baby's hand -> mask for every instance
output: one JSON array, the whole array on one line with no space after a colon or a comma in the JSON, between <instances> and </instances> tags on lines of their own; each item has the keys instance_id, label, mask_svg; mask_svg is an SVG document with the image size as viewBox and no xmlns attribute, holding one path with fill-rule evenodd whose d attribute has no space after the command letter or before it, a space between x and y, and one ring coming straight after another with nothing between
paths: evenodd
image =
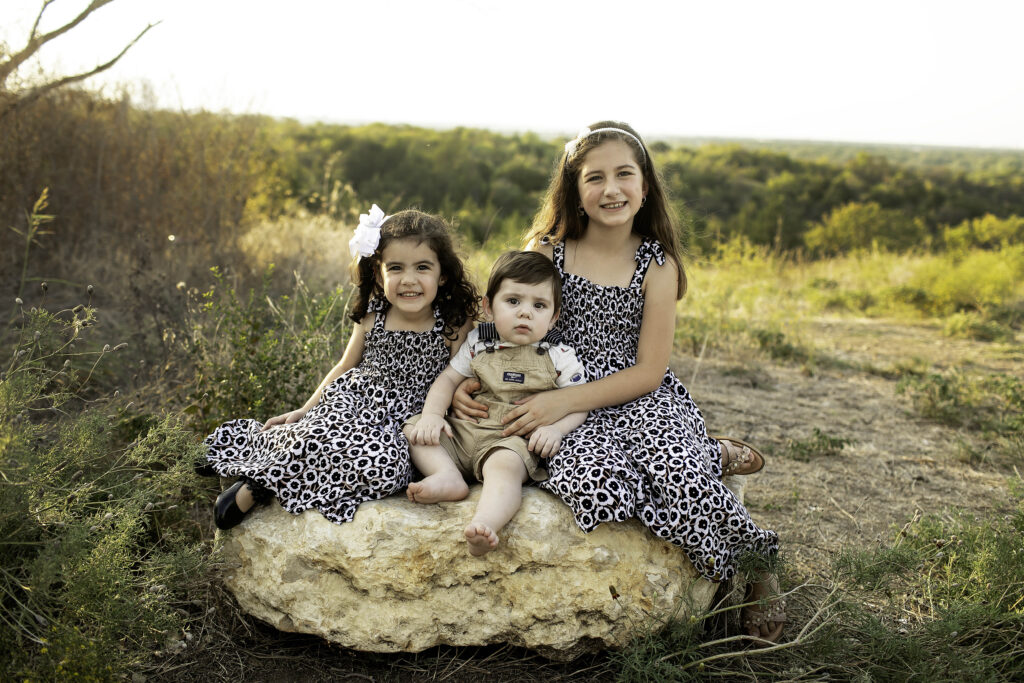
<instances>
[{"instance_id":1,"label":"baby's hand","mask_svg":"<svg viewBox=\"0 0 1024 683\"><path fill-rule=\"evenodd\" d=\"M452 432L451 428L441 415L428 415L426 414L421 416L420 420L410 429L409 438L410 443L417 445L440 445L439 437L442 430L451 438Z\"/></svg>"},{"instance_id":2,"label":"baby's hand","mask_svg":"<svg viewBox=\"0 0 1024 683\"><path fill-rule=\"evenodd\" d=\"M548 458L557 453L564 435L558 428L552 425L548 425L539 427L532 432L529 438L528 447L533 453L543 458Z\"/></svg>"}]
</instances>

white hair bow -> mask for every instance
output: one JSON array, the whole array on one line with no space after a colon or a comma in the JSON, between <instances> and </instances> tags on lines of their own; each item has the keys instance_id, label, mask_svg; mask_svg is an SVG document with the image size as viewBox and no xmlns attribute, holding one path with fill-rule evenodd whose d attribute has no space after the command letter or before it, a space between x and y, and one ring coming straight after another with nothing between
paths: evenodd
<instances>
[{"instance_id":1,"label":"white hair bow","mask_svg":"<svg viewBox=\"0 0 1024 683\"><path fill-rule=\"evenodd\" d=\"M591 134L592 131L588 128L584 127L577 133L576 137L566 142L564 148L566 155L570 158L575 152L576 148L581 141Z\"/></svg>"},{"instance_id":2,"label":"white hair bow","mask_svg":"<svg viewBox=\"0 0 1024 683\"><path fill-rule=\"evenodd\" d=\"M359 256L361 258L372 256L376 250L380 240L382 223L390 218L374 203L368 214L360 214L359 223L349 244L350 250L353 257Z\"/></svg>"}]
</instances>

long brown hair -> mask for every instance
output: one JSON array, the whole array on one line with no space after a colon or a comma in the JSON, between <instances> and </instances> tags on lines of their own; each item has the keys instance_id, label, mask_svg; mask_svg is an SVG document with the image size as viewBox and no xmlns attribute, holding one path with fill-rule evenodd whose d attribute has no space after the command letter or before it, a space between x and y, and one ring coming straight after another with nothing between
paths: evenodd
<instances>
[{"instance_id":1,"label":"long brown hair","mask_svg":"<svg viewBox=\"0 0 1024 683\"><path fill-rule=\"evenodd\" d=\"M358 287L358 294L353 300L349 316L356 323L361 322L367 313L370 299L374 297L384 299L385 295L378 276L381 266L381 253L390 242L400 239L414 239L418 244L425 243L436 253L442 278L433 304L439 311L444 324L444 335L451 339L456 338L459 331L468 320L476 319L479 311L479 298L475 287L468 279L463 265L455 250L450 232L443 218L416 210L405 210L388 217L381 226L381 236L373 255L361 258L352 265L352 280Z\"/></svg>"},{"instance_id":2,"label":"long brown hair","mask_svg":"<svg viewBox=\"0 0 1024 683\"><path fill-rule=\"evenodd\" d=\"M645 202L634 217L632 229L635 234L656 239L675 262L678 270L677 299L682 298L687 288L687 280L683 266L677 226L660 175L655 168L649 151L637 132L626 123L614 121L600 121L589 126L589 130L608 128L620 129L596 132L577 139L575 147L563 153L552 176L542 204L522 242L528 247L546 237L552 243L581 238L586 230L589 220L585 214L581 216L577 210L581 202L577 183L580 167L588 152L608 140L617 139L627 144L634 153L635 160L640 167L648 189Z\"/></svg>"}]
</instances>

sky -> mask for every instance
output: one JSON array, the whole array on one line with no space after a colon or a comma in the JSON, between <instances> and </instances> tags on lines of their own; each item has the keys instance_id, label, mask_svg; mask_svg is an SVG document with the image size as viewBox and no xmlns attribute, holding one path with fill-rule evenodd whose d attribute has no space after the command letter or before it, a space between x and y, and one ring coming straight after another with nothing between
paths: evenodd
<instances>
[{"instance_id":1,"label":"sky","mask_svg":"<svg viewBox=\"0 0 1024 683\"><path fill-rule=\"evenodd\" d=\"M509 0L116 0L40 50L39 59L21 72L71 73L108 60L148 24L160 22L111 70L86 82L112 96L126 83L138 101L170 109L228 111L343 123L388 122L443 128L460 126L566 135L602 118L627 121L648 138L734 138L831 141L1024 149L1024 0L813 0L660 0L605 1ZM0 39L11 51L22 48L42 0L0 0ZM43 14L43 31L60 26L87 5L87 0L56 0Z\"/></svg>"}]
</instances>

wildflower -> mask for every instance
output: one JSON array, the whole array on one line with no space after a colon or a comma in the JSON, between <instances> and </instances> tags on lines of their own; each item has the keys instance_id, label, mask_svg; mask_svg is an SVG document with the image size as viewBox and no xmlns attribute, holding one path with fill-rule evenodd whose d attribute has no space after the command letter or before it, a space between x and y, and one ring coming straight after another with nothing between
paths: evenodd
<instances>
[{"instance_id":1,"label":"wildflower","mask_svg":"<svg viewBox=\"0 0 1024 683\"><path fill-rule=\"evenodd\" d=\"M117 345L111 349L112 352L117 351L128 346L127 342L122 342Z\"/></svg>"},{"instance_id":2,"label":"wildflower","mask_svg":"<svg viewBox=\"0 0 1024 683\"><path fill-rule=\"evenodd\" d=\"M91 284L87 286L87 293L90 295L92 295L94 291L94 286Z\"/></svg>"},{"instance_id":3,"label":"wildflower","mask_svg":"<svg viewBox=\"0 0 1024 683\"><path fill-rule=\"evenodd\" d=\"M71 366L71 362L70 359L66 359L63 365L63 368L66 369L70 367Z\"/></svg>"},{"instance_id":4,"label":"wildflower","mask_svg":"<svg viewBox=\"0 0 1024 683\"><path fill-rule=\"evenodd\" d=\"M103 353L109 353L111 348L109 344L105 344L102 350Z\"/></svg>"},{"instance_id":5,"label":"wildflower","mask_svg":"<svg viewBox=\"0 0 1024 683\"><path fill-rule=\"evenodd\" d=\"M38 342L41 336L41 332L37 330L34 334L34 341Z\"/></svg>"},{"instance_id":6,"label":"wildflower","mask_svg":"<svg viewBox=\"0 0 1024 683\"><path fill-rule=\"evenodd\" d=\"M44 281L40 283L41 290L45 293L48 289L48 282Z\"/></svg>"},{"instance_id":7,"label":"wildflower","mask_svg":"<svg viewBox=\"0 0 1024 683\"><path fill-rule=\"evenodd\" d=\"M176 289L180 290L181 291L185 290L187 284L183 281L179 281L176 285Z\"/></svg>"},{"instance_id":8,"label":"wildflower","mask_svg":"<svg viewBox=\"0 0 1024 683\"><path fill-rule=\"evenodd\" d=\"M144 510L148 512L152 510L154 506L152 502L149 502L145 505Z\"/></svg>"},{"instance_id":9,"label":"wildflower","mask_svg":"<svg viewBox=\"0 0 1024 683\"><path fill-rule=\"evenodd\" d=\"M22 306L24 302L23 301L20 297L17 297L15 300L16 305L21 306Z\"/></svg>"}]
</instances>

